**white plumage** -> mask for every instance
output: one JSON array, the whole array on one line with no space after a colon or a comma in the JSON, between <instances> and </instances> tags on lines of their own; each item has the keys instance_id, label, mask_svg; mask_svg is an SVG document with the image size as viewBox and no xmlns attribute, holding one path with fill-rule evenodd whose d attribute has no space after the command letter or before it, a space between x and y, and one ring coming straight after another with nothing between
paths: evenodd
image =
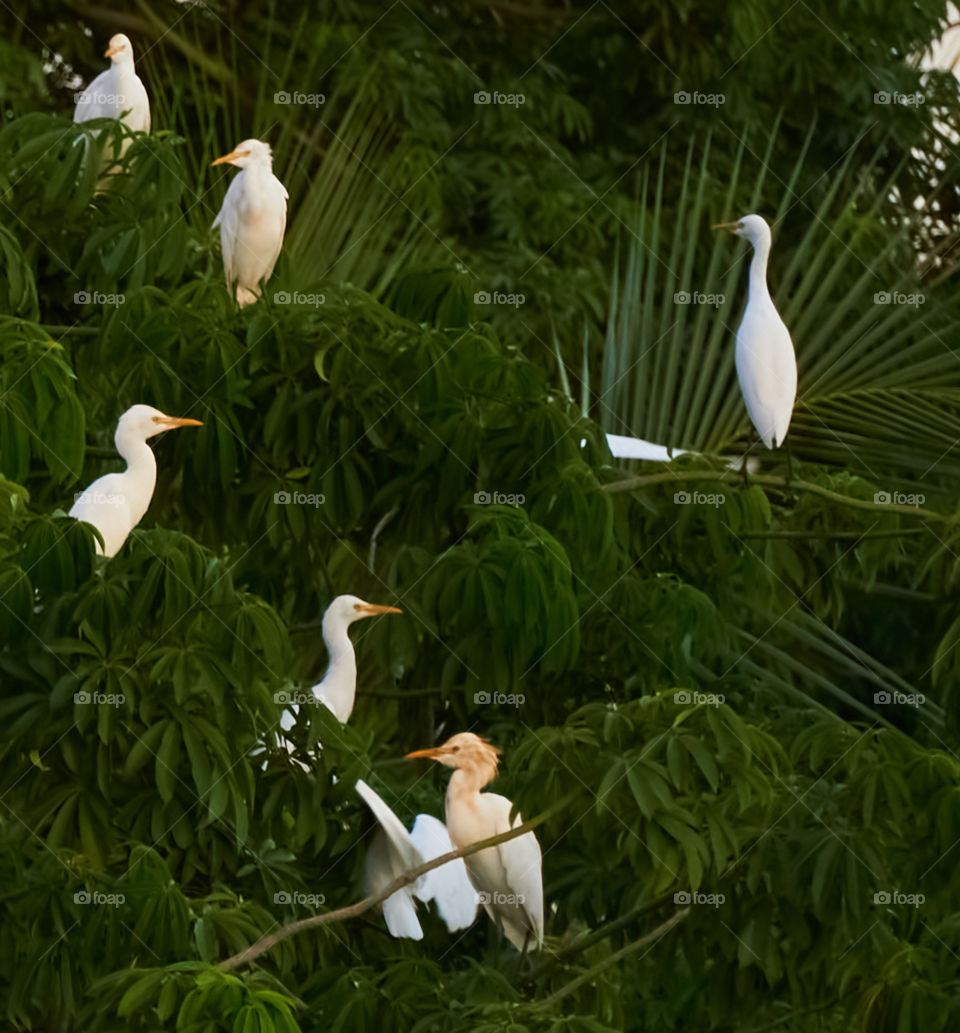
<instances>
[{"instance_id":1,"label":"white plumage","mask_svg":"<svg viewBox=\"0 0 960 1033\"><path fill-rule=\"evenodd\" d=\"M417 815L411 833L383 799L362 780L357 780L356 789L376 817L380 827L367 853L366 868L368 890L372 895L383 891L401 874L455 849L444 824L428 814ZM416 912L415 899L425 902L435 900L438 912L452 933L469 926L475 920L478 897L472 886L462 859L456 859L423 875L414 883L395 892L383 902L382 909L388 930L393 937L420 940L423 934Z\"/></svg>"},{"instance_id":2,"label":"white plumage","mask_svg":"<svg viewBox=\"0 0 960 1033\"><path fill-rule=\"evenodd\" d=\"M97 545L97 553L112 557L119 551L130 532L142 519L148 508L155 488L157 469L155 457L147 439L166 430L186 426L202 426L201 420L171 417L150 406L139 404L128 409L119 419L115 436L116 449L127 464L126 471L101 476L76 497L68 515L96 526L104 541L103 550Z\"/></svg>"},{"instance_id":3,"label":"white plumage","mask_svg":"<svg viewBox=\"0 0 960 1033\"><path fill-rule=\"evenodd\" d=\"M74 123L81 123L92 119L108 117L121 119L132 131L149 132L151 126L150 103L146 90L135 70L132 44L126 35L119 34L112 37L104 56L111 57L111 66L96 77L78 97L74 115Z\"/></svg>"},{"instance_id":4,"label":"white plumage","mask_svg":"<svg viewBox=\"0 0 960 1033\"><path fill-rule=\"evenodd\" d=\"M399 608L369 603L353 595L339 595L331 602L324 613L322 621L322 637L328 653L328 664L323 679L310 689L314 701L327 707L341 723L346 723L351 716L355 700L357 679L356 653L348 633L349 626L357 620L386 613L403 613ZM280 715L280 732L290 732L299 720L300 704L291 700ZM294 743L279 732L276 737L278 743L305 772L310 770L308 765L294 757L296 750ZM262 754L265 748L261 742L253 751L254 757Z\"/></svg>"},{"instance_id":5,"label":"white plumage","mask_svg":"<svg viewBox=\"0 0 960 1033\"><path fill-rule=\"evenodd\" d=\"M518 950L535 949L542 945L544 914L541 849L534 833L530 832L464 858L470 878L488 915L503 931L507 938ZM457 733L441 746L413 752L407 756L431 758L454 769L446 796L446 827L453 843L460 848L505 832L523 822L519 815L510 823L511 802L503 796L479 791L496 776L499 750L473 733Z\"/></svg>"},{"instance_id":6,"label":"white plumage","mask_svg":"<svg viewBox=\"0 0 960 1033\"><path fill-rule=\"evenodd\" d=\"M612 455L616 458L624 458L663 462L669 462L676 457L687 454L687 450L679 449L674 449L642 439L629 436L606 433L606 439Z\"/></svg>"},{"instance_id":7,"label":"white plumage","mask_svg":"<svg viewBox=\"0 0 960 1033\"><path fill-rule=\"evenodd\" d=\"M750 267L747 305L736 336L736 366L741 389L749 415L761 439L769 450L782 446L790 425L797 388L797 364L791 337L770 296L766 278L767 264L771 246L771 230L760 215L750 214L733 223L721 224L713 228L725 228L749 241L754 251Z\"/></svg>"},{"instance_id":8,"label":"white plumage","mask_svg":"<svg viewBox=\"0 0 960 1033\"><path fill-rule=\"evenodd\" d=\"M237 302L242 306L255 302L260 295L260 283L271 276L282 247L285 232L288 192L272 171L272 153L268 144L251 138L239 144L232 152L215 160L212 165L227 163L237 166L240 171L230 184L212 228L219 226L225 275L228 289L235 290Z\"/></svg>"}]
</instances>

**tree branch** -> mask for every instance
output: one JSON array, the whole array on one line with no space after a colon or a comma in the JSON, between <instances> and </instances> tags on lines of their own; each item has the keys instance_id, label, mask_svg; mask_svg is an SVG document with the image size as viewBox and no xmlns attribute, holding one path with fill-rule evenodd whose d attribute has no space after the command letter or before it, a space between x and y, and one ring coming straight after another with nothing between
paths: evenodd
<instances>
[{"instance_id":1,"label":"tree branch","mask_svg":"<svg viewBox=\"0 0 960 1033\"><path fill-rule=\"evenodd\" d=\"M508 831L447 853L401 874L382 891L345 907L285 924L274 932L265 935L243 950L221 962L218 967L225 971L230 971L250 962L267 952L285 939L304 931L321 927L328 924L357 917L381 903L398 890L413 883L424 874L455 860L518 837L530 831L548 819L567 802L565 798L535 817Z\"/></svg>"},{"instance_id":2,"label":"tree branch","mask_svg":"<svg viewBox=\"0 0 960 1033\"><path fill-rule=\"evenodd\" d=\"M591 981L604 970L616 964L630 954L661 938L689 915L691 908L687 906L675 912L670 918L641 938L628 944L562 987L544 1000L539 1007L547 1011L551 1006L586 982Z\"/></svg>"},{"instance_id":3,"label":"tree branch","mask_svg":"<svg viewBox=\"0 0 960 1033\"><path fill-rule=\"evenodd\" d=\"M749 483L761 486L778 487L811 493L848 506L887 514L894 513L940 521L952 519L948 515L924 508L905 505L880 503L841 494L814 483L795 479L790 480L776 475L750 475ZM697 481L708 481L726 483L742 482L742 475L734 471L696 471L685 473L671 471L667 473L632 477L603 485L601 490L611 493L627 492L645 486L671 482L678 483Z\"/></svg>"}]
</instances>

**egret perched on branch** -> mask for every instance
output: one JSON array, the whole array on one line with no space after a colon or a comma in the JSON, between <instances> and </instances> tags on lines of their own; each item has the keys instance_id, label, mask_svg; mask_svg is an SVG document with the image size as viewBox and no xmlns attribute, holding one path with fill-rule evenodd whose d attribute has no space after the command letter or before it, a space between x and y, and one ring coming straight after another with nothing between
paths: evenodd
<instances>
[{"instance_id":1,"label":"egret perched on branch","mask_svg":"<svg viewBox=\"0 0 960 1033\"><path fill-rule=\"evenodd\" d=\"M212 166L228 163L241 169L230 185L212 228L220 227L223 262L228 289L235 290L238 304L242 306L255 302L260 292L259 284L271 276L282 246L285 231L288 192L272 171L272 153L269 145L259 140L250 139L241 143L231 152L213 161Z\"/></svg>"},{"instance_id":2,"label":"egret perched on branch","mask_svg":"<svg viewBox=\"0 0 960 1033\"><path fill-rule=\"evenodd\" d=\"M142 519L148 508L155 488L157 468L153 450L146 444L147 439L166 430L188 426L202 426L202 422L196 419L171 417L148 405L138 404L128 409L119 419L115 435L116 450L127 463L125 472L108 474L97 479L86 489L77 495L69 515L93 525L100 533L105 547L97 546L97 552L111 558L119 551L130 532Z\"/></svg>"},{"instance_id":3,"label":"egret perched on branch","mask_svg":"<svg viewBox=\"0 0 960 1033\"><path fill-rule=\"evenodd\" d=\"M376 817L380 827L367 853L366 868L368 892L378 894L405 872L455 849L444 824L430 815L418 814L410 832L383 799L362 780L357 780L356 789ZM416 882L397 891L383 902L382 909L388 931L396 938L422 939L423 934L416 912L415 898L425 902L436 900L438 913L452 933L466 928L475 920L478 897L469 879L463 859L459 858L424 874Z\"/></svg>"},{"instance_id":4,"label":"egret perched on branch","mask_svg":"<svg viewBox=\"0 0 960 1033\"><path fill-rule=\"evenodd\" d=\"M797 387L797 364L791 337L770 296L766 278L767 264L771 246L771 230L760 215L750 214L734 222L714 225L712 229L726 229L750 242L754 252L750 267L747 305L737 333L735 358L739 382L749 415L762 441L769 450L782 446L790 425Z\"/></svg>"},{"instance_id":5,"label":"egret perched on branch","mask_svg":"<svg viewBox=\"0 0 960 1033\"><path fill-rule=\"evenodd\" d=\"M465 858L467 870L487 913L517 949L538 948L543 941L543 899L541 850L533 831L480 851ZM503 796L479 791L496 776L499 750L472 732L454 734L444 745L408 753L409 758L429 758L454 769L448 788L445 805L446 826L453 843L458 849L507 831L523 822L520 816L510 822L511 802Z\"/></svg>"},{"instance_id":6,"label":"egret perched on branch","mask_svg":"<svg viewBox=\"0 0 960 1033\"><path fill-rule=\"evenodd\" d=\"M328 652L328 665L322 680L310 688L314 699L328 708L342 724L348 722L354 706L357 677L356 654L348 633L349 626L358 620L386 613L403 613L399 608L369 603L353 595L339 595L331 602L324 613L322 621L322 637ZM280 725L282 731L289 732L297 723L299 708L298 703L292 702L281 714ZM278 743L292 755L295 751L295 745L282 735L277 735ZM306 770L310 770L302 762L298 762Z\"/></svg>"},{"instance_id":7,"label":"egret perched on branch","mask_svg":"<svg viewBox=\"0 0 960 1033\"><path fill-rule=\"evenodd\" d=\"M108 117L121 119L132 131L150 132L151 122L149 96L135 69L132 43L125 34L117 34L112 37L104 56L111 58L111 66L98 75L79 96L75 107L74 122L81 123L92 119Z\"/></svg>"}]
</instances>

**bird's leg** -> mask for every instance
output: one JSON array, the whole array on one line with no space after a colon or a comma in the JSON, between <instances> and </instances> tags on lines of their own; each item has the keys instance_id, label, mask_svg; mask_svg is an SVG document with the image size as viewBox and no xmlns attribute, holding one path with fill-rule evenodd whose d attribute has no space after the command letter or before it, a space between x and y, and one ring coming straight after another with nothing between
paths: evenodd
<instances>
[{"instance_id":1,"label":"bird's leg","mask_svg":"<svg viewBox=\"0 0 960 1033\"><path fill-rule=\"evenodd\" d=\"M744 490L748 490L750 486L748 474L748 463L751 452L760 439L758 437L750 442L742 458L741 472L743 479L743 484Z\"/></svg>"}]
</instances>

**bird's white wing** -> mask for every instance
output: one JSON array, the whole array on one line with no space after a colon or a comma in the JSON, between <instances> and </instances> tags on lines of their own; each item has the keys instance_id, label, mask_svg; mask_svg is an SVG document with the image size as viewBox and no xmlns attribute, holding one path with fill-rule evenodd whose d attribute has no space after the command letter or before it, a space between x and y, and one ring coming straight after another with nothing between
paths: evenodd
<instances>
[{"instance_id":1,"label":"bird's white wing","mask_svg":"<svg viewBox=\"0 0 960 1033\"><path fill-rule=\"evenodd\" d=\"M481 902L491 919L503 929L505 935L518 950L540 946L543 934L543 897L540 847L532 832L482 851L465 858L472 882L479 891ZM478 825L471 837L475 840L504 832L522 822L519 816L510 825L509 816L512 804L506 798L492 793L484 793L479 796L483 828Z\"/></svg>"},{"instance_id":2,"label":"bird's white wing","mask_svg":"<svg viewBox=\"0 0 960 1033\"><path fill-rule=\"evenodd\" d=\"M467 873L466 867L461 857L426 873L415 884L415 895L424 902L435 900L439 914L451 932L466 928L474 921L479 900ZM445 825L436 818L429 815L422 814L417 817L410 835L412 842L427 862L455 849Z\"/></svg>"},{"instance_id":3,"label":"bird's white wing","mask_svg":"<svg viewBox=\"0 0 960 1033\"><path fill-rule=\"evenodd\" d=\"M271 276L282 247L285 233L287 214L287 201L289 197L288 192L278 178L274 176L272 182L277 193L278 203L277 207L278 213L279 232L276 241L276 245L268 264L268 268L264 276L264 280Z\"/></svg>"},{"instance_id":4,"label":"bird's white wing","mask_svg":"<svg viewBox=\"0 0 960 1033\"><path fill-rule=\"evenodd\" d=\"M220 227L222 254L227 284L233 284L237 277L236 266L237 251L240 245L241 217L241 207L244 201L245 193L244 175L242 171L231 181L220 210L213 224L213 228Z\"/></svg>"},{"instance_id":5,"label":"bird's white wing","mask_svg":"<svg viewBox=\"0 0 960 1033\"><path fill-rule=\"evenodd\" d=\"M686 450L674 449L638 438L607 433L606 438L611 452L615 458L628 458L664 462L668 462L677 456L687 454Z\"/></svg>"},{"instance_id":6,"label":"bird's white wing","mask_svg":"<svg viewBox=\"0 0 960 1033\"><path fill-rule=\"evenodd\" d=\"M79 493L69 511L69 515L79 520L90 523L99 530L104 540L103 554L110 558L119 551L131 530L144 514L140 513L133 519L135 508L132 504L133 500L127 498L125 492L125 482L122 474L103 475Z\"/></svg>"},{"instance_id":7,"label":"bird's white wing","mask_svg":"<svg viewBox=\"0 0 960 1033\"><path fill-rule=\"evenodd\" d=\"M359 778L355 786L358 793L374 814L380 826L367 853L366 870L368 889L371 894L382 892L402 872L423 863L424 859L413 843L409 834L403 824L381 797ZM398 938L422 939L422 929L417 918L412 885L397 891L384 901L382 907L385 921L390 934Z\"/></svg>"},{"instance_id":8,"label":"bird's white wing","mask_svg":"<svg viewBox=\"0 0 960 1033\"><path fill-rule=\"evenodd\" d=\"M411 887L406 887L390 895L381 906L388 930L393 937L422 940L423 934L417 915ZM385 890L396 877L391 844L385 832L380 827L375 834L366 855L366 874L368 893L377 894Z\"/></svg>"},{"instance_id":9,"label":"bird's white wing","mask_svg":"<svg viewBox=\"0 0 960 1033\"><path fill-rule=\"evenodd\" d=\"M119 95L112 67L100 73L82 92L78 98L75 108L74 123L82 123L95 118L117 117L121 110L117 99Z\"/></svg>"},{"instance_id":10,"label":"bird's white wing","mask_svg":"<svg viewBox=\"0 0 960 1033\"><path fill-rule=\"evenodd\" d=\"M735 358L739 382L750 418L767 448L779 447L783 442L790 424L796 394L797 380L796 360L790 334L772 303L750 300L737 333Z\"/></svg>"},{"instance_id":11,"label":"bird's white wing","mask_svg":"<svg viewBox=\"0 0 960 1033\"><path fill-rule=\"evenodd\" d=\"M142 81L138 76L134 76L132 83L126 86L122 103L122 109L128 113L124 119L125 124L132 130L149 133L151 126L151 117L149 97Z\"/></svg>"}]
</instances>

